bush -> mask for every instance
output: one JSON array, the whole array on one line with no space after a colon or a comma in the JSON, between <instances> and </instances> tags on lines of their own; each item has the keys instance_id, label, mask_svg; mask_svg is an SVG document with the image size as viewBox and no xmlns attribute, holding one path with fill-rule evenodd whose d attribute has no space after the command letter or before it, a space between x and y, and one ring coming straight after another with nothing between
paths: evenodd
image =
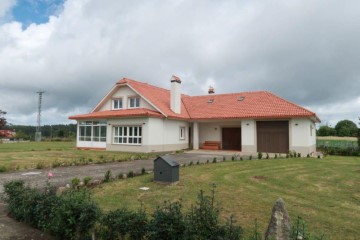
<instances>
[{"instance_id":1,"label":"bush","mask_svg":"<svg viewBox=\"0 0 360 240\"><path fill-rule=\"evenodd\" d=\"M108 212L110 213L105 214L101 217L100 222L98 229L98 237L103 240L124 239L142 239L148 231L148 220L145 211L141 210L137 212L133 212L124 208L113 211Z\"/></svg>"},{"instance_id":2,"label":"bush","mask_svg":"<svg viewBox=\"0 0 360 240\"><path fill-rule=\"evenodd\" d=\"M5 166L1 165L0 168L0 172L6 172L8 170Z\"/></svg>"},{"instance_id":3,"label":"bush","mask_svg":"<svg viewBox=\"0 0 360 240\"><path fill-rule=\"evenodd\" d=\"M72 179L71 181L71 185L74 189L75 188L79 187L80 183L80 179L76 177Z\"/></svg>"},{"instance_id":4,"label":"bush","mask_svg":"<svg viewBox=\"0 0 360 240\"><path fill-rule=\"evenodd\" d=\"M146 172L145 168L142 168L141 170L141 174L144 175L146 174Z\"/></svg>"},{"instance_id":5,"label":"bush","mask_svg":"<svg viewBox=\"0 0 360 240\"><path fill-rule=\"evenodd\" d=\"M258 159L262 159L263 155L261 152L258 152Z\"/></svg>"},{"instance_id":6,"label":"bush","mask_svg":"<svg viewBox=\"0 0 360 240\"><path fill-rule=\"evenodd\" d=\"M112 174L110 170L107 170L104 177L104 182L108 182L112 181Z\"/></svg>"},{"instance_id":7,"label":"bush","mask_svg":"<svg viewBox=\"0 0 360 240\"><path fill-rule=\"evenodd\" d=\"M85 186L88 186L89 185L91 180L92 180L92 177L88 176L84 177L83 181Z\"/></svg>"},{"instance_id":8,"label":"bush","mask_svg":"<svg viewBox=\"0 0 360 240\"><path fill-rule=\"evenodd\" d=\"M62 239L66 239L73 240L90 238L91 232L90 232L93 228L100 215L100 210L96 203L93 202L90 197L90 193L84 188L79 190L73 190L64 192L59 198L59 201L57 205L53 210L49 219L48 218L49 224L48 230L56 237Z\"/></svg>"},{"instance_id":9,"label":"bush","mask_svg":"<svg viewBox=\"0 0 360 240\"><path fill-rule=\"evenodd\" d=\"M127 177L130 178L134 177L135 175L133 171L129 171Z\"/></svg>"},{"instance_id":10,"label":"bush","mask_svg":"<svg viewBox=\"0 0 360 240\"><path fill-rule=\"evenodd\" d=\"M184 239L185 235L186 225L184 217L182 213L182 206L180 202L173 202L175 203L168 202L164 202L164 205L160 207L157 207L153 214L152 219L150 222L149 231L150 229L149 239L155 240L160 239Z\"/></svg>"}]
</instances>

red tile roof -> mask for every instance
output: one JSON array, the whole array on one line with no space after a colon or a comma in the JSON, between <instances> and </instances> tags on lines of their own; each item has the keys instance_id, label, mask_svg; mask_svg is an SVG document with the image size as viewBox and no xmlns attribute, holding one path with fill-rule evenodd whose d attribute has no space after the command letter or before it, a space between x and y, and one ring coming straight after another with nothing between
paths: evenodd
<instances>
[{"instance_id":1,"label":"red tile roof","mask_svg":"<svg viewBox=\"0 0 360 240\"><path fill-rule=\"evenodd\" d=\"M70 119L102 118L123 117L144 116L163 117L183 119L205 120L214 119L244 119L249 118L262 119L310 118L320 121L316 114L306 109L277 96L269 92L264 91L252 92L244 92L228 94L212 94L201 96L196 96L192 97L187 95L182 94L182 99L181 114L174 113L170 108L170 91L159 87L129 79L123 78L117 82L117 85L127 85L143 97L158 110L158 112L145 109L118 110L95 112L70 117Z\"/></svg>"},{"instance_id":2,"label":"red tile roof","mask_svg":"<svg viewBox=\"0 0 360 240\"><path fill-rule=\"evenodd\" d=\"M184 98L184 102L192 119L218 119L241 118L268 118L275 119L279 118L312 117L317 118L316 114L297 105L281 98L269 92L263 91L257 92L246 92L227 94L214 94L203 96L199 96Z\"/></svg>"},{"instance_id":3,"label":"red tile roof","mask_svg":"<svg viewBox=\"0 0 360 240\"><path fill-rule=\"evenodd\" d=\"M190 117L187 111L183 102L181 108L181 114L177 114L173 112L170 108L170 91L165 89L148 84L125 78L124 78L117 82L117 84L126 84L132 88L142 96L152 103L158 109L167 117L183 119L189 119ZM183 99L186 95L182 94Z\"/></svg>"},{"instance_id":4,"label":"red tile roof","mask_svg":"<svg viewBox=\"0 0 360 240\"><path fill-rule=\"evenodd\" d=\"M112 110L102 111L85 114L77 115L69 117L69 119L79 120L82 119L97 119L114 118L135 117L143 117L141 116L150 117L155 117L162 118L164 117L161 113L147 109L143 108L137 108L135 109L114 110Z\"/></svg>"}]
</instances>

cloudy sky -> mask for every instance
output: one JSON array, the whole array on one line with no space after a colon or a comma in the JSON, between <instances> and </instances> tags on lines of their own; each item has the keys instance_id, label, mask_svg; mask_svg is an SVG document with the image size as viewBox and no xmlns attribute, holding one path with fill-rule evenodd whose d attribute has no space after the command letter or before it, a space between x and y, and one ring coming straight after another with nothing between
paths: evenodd
<instances>
[{"instance_id":1,"label":"cloudy sky","mask_svg":"<svg viewBox=\"0 0 360 240\"><path fill-rule=\"evenodd\" d=\"M171 74L181 76L183 92L192 95L206 94L209 85L214 86L216 93L225 93L245 91L267 90L316 112L324 124L334 125L338 120L349 119L357 122L360 110L360 0L341 1L337 0L229 0L225 1L209 0L136 0L0 0L0 109L9 112L6 116L9 123L36 125L38 90L44 90L42 124L72 123L66 118L70 115L89 112L120 77L126 77L168 88Z\"/></svg>"}]
</instances>

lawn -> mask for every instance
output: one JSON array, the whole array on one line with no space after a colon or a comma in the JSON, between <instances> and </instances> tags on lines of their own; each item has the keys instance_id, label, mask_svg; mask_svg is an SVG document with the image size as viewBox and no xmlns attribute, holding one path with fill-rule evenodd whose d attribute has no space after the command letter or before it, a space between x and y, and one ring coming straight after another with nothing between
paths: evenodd
<instances>
[{"instance_id":1,"label":"lawn","mask_svg":"<svg viewBox=\"0 0 360 240\"><path fill-rule=\"evenodd\" d=\"M75 142L21 142L19 143L4 143L0 144L0 171L10 171L22 169L45 168L52 167L87 164L92 163L101 163L113 161L122 161L137 158L147 158L152 157L148 154L124 153L104 151L102 150L78 150L75 146Z\"/></svg>"},{"instance_id":2,"label":"lawn","mask_svg":"<svg viewBox=\"0 0 360 240\"><path fill-rule=\"evenodd\" d=\"M307 222L311 231L320 234L324 232L329 239L357 239L360 234L358 224L360 220L360 157L327 157L323 159L307 158L259 160L253 160L219 163L213 163L185 167L180 169L180 182L176 185L169 186L156 184L152 180L152 174L124 180L118 180L114 182L101 185L93 190L93 197L105 211L118 208L123 206L135 210L140 206L140 200L144 205L146 210L150 212L165 200L173 200L182 199L184 207L187 208L196 201L197 194L201 189L210 194L211 184L216 183L216 197L223 209L223 217L234 213L237 218L239 224L248 229L252 229L255 218L259 222L261 231L265 232L274 202L280 197L284 199L288 212L294 221L299 215ZM150 187L148 191L139 190L140 187Z\"/></svg>"}]
</instances>

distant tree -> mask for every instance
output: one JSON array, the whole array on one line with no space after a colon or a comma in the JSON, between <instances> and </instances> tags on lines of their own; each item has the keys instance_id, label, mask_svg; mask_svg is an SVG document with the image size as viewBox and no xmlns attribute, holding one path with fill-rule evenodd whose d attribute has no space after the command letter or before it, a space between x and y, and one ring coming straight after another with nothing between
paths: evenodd
<instances>
[{"instance_id":1,"label":"distant tree","mask_svg":"<svg viewBox=\"0 0 360 240\"><path fill-rule=\"evenodd\" d=\"M339 121L336 125L335 128L337 136L347 136L351 137L353 136L357 136L358 132L358 130L357 125L353 122L349 120L341 120L343 121Z\"/></svg>"},{"instance_id":2,"label":"distant tree","mask_svg":"<svg viewBox=\"0 0 360 240\"><path fill-rule=\"evenodd\" d=\"M326 126L322 126L318 129L317 134L319 136L335 136L336 134L336 130L334 128L324 125Z\"/></svg>"},{"instance_id":3,"label":"distant tree","mask_svg":"<svg viewBox=\"0 0 360 240\"><path fill-rule=\"evenodd\" d=\"M358 145L360 148L360 128L358 128L358 136L357 134L358 140ZM360 126L360 121L359 123ZM360 120L360 116L359 119Z\"/></svg>"},{"instance_id":4,"label":"distant tree","mask_svg":"<svg viewBox=\"0 0 360 240\"><path fill-rule=\"evenodd\" d=\"M4 110L3 112L0 108L0 129L1 129L5 126L7 122L4 116L6 113Z\"/></svg>"}]
</instances>

